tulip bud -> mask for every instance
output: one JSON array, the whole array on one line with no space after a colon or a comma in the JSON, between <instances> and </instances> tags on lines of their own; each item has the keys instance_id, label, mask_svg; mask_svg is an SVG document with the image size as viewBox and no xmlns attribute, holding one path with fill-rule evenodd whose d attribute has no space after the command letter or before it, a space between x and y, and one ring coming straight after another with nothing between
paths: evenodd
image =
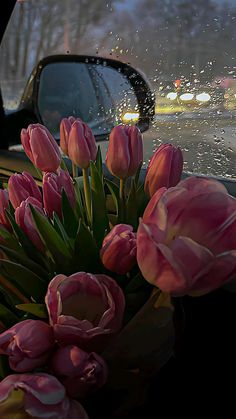
<instances>
[{"instance_id":1,"label":"tulip bud","mask_svg":"<svg viewBox=\"0 0 236 419\"><path fill-rule=\"evenodd\" d=\"M32 197L41 203L42 199L41 193L33 177L28 173L24 172L21 174L15 174L10 177L8 184L9 198L12 204L15 209L20 205L22 201L26 200L28 197Z\"/></svg>"},{"instance_id":2,"label":"tulip bud","mask_svg":"<svg viewBox=\"0 0 236 419\"><path fill-rule=\"evenodd\" d=\"M118 274L126 274L132 269L136 262L136 235L133 231L133 227L129 225L123 224L117 224L111 231L104 239L101 251L100 252L101 258L104 265L107 269Z\"/></svg>"},{"instance_id":3,"label":"tulip bud","mask_svg":"<svg viewBox=\"0 0 236 419\"><path fill-rule=\"evenodd\" d=\"M75 206L75 193L73 183L73 181L68 172L60 170L58 175L54 173L48 173L44 174L43 179L43 200L45 209L49 217L53 218L53 212L56 212L60 218L62 215L62 189L64 189L72 208L76 207Z\"/></svg>"},{"instance_id":4,"label":"tulip bud","mask_svg":"<svg viewBox=\"0 0 236 419\"><path fill-rule=\"evenodd\" d=\"M3 225L7 230L11 230L11 225L6 215L5 210L8 209L9 209L9 197L8 190L6 189L0 189L0 225Z\"/></svg>"},{"instance_id":5,"label":"tulip bud","mask_svg":"<svg viewBox=\"0 0 236 419\"><path fill-rule=\"evenodd\" d=\"M124 179L135 174L143 159L143 149L142 136L139 130L136 126L118 125L112 129L110 135L107 153L106 158L106 164L110 172L115 176L121 179Z\"/></svg>"},{"instance_id":6,"label":"tulip bud","mask_svg":"<svg viewBox=\"0 0 236 419\"><path fill-rule=\"evenodd\" d=\"M65 155L68 155L68 148L69 134L71 130L72 125L75 121L76 119L72 116L71 116L67 118L63 118L60 124L60 146L62 150Z\"/></svg>"},{"instance_id":7,"label":"tulip bud","mask_svg":"<svg viewBox=\"0 0 236 419\"><path fill-rule=\"evenodd\" d=\"M85 123L79 119L76 119L72 126L69 134L68 149L68 154L73 163L83 169L87 169L89 167L90 161L95 161L97 154L97 147L94 136L90 127Z\"/></svg>"},{"instance_id":8,"label":"tulip bud","mask_svg":"<svg viewBox=\"0 0 236 419\"><path fill-rule=\"evenodd\" d=\"M51 365L53 371L61 381L65 387L69 396L73 398L83 397L103 386L107 380L108 370L104 360L97 354L95 352L87 353L75 346L72 345L59 348L53 355Z\"/></svg>"},{"instance_id":9,"label":"tulip bud","mask_svg":"<svg viewBox=\"0 0 236 419\"><path fill-rule=\"evenodd\" d=\"M31 211L29 205L29 204L33 206L37 211L41 213L41 215L45 215L42 209L42 204L34 198L30 197L23 201L21 202L20 206L16 208L15 215L15 219L17 223L32 242L35 246L39 250L43 252L45 247L40 238L33 220Z\"/></svg>"},{"instance_id":10,"label":"tulip bud","mask_svg":"<svg viewBox=\"0 0 236 419\"><path fill-rule=\"evenodd\" d=\"M176 185L180 180L183 168L183 157L181 149L170 144L163 144L157 149L149 163L146 174L145 185L145 191L149 196L153 196L154 194L159 188L164 187L168 188Z\"/></svg>"},{"instance_id":11,"label":"tulip bud","mask_svg":"<svg viewBox=\"0 0 236 419\"><path fill-rule=\"evenodd\" d=\"M52 327L45 322L38 320L32 320L28 319L18 323L7 330L0 335L0 354L4 354L9 356L9 365L14 371L21 372L29 372L35 368L44 365L47 360L54 345L54 336Z\"/></svg>"},{"instance_id":12,"label":"tulip bud","mask_svg":"<svg viewBox=\"0 0 236 419\"><path fill-rule=\"evenodd\" d=\"M30 124L27 129L22 129L21 134L21 141L24 148L25 152L29 158L36 167L44 172L48 171L51 172L56 172L60 165L61 161L61 155L59 147L56 142L54 138L46 127L40 124Z\"/></svg>"}]
</instances>

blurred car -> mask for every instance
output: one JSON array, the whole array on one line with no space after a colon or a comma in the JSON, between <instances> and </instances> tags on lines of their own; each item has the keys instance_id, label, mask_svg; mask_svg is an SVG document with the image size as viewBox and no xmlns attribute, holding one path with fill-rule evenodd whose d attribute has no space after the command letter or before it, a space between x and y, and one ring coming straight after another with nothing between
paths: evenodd
<instances>
[{"instance_id":1,"label":"blurred car","mask_svg":"<svg viewBox=\"0 0 236 419\"><path fill-rule=\"evenodd\" d=\"M193 84L188 81L184 81L177 79L178 80L173 80L161 82L156 94L156 103L155 114L173 114L185 112L198 112L206 109L207 110L219 109L223 107L224 99L224 90L221 86L199 85L195 83Z\"/></svg>"}]
</instances>

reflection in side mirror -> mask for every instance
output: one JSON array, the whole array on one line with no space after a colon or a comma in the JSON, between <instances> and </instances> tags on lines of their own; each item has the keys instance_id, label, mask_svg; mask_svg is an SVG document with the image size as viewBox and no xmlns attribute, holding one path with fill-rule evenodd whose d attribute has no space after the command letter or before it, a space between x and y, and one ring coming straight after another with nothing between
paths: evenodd
<instances>
[{"instance_id":1,"label":"reflection in side mirror","mask_svg":"<svg viewBox=\"0 0 236 419\"><path fill-rule=\"evenodd\" d=\"M57 139L59 139L59 124L63 117L73 116L83 119L93 130L95 137L100 140L107 139L108 135L113 127L120 123L136 124L142 132L147 130L155 114L155 96L145 76L129 65L116 60L90 56L70 55L53 55L42 59L33 70L23 94L20 105L20 109L25 109L35 115L36 121L47 126Z\"/></svg>"},{"instance_id":2,"label":"reflection in side mirror","mask_svg":"<svg viewBox=\"0 0 236 419\"><path fill-rule=\"evenodd\" d=\"M113 68L99 64L94 64L78 62L58 62L49 64L43 68L40 77L38 99L38 108L43 124L47 126L54 135L58 136L60 120L64 117L72 116L81 118L92 128L95 135L100 135L105 133L109 133L113 126L123 122L137 122L139 118L139 108L137 99L133 88L128 79L124 75Z\"/></svg>"}]
</instances>

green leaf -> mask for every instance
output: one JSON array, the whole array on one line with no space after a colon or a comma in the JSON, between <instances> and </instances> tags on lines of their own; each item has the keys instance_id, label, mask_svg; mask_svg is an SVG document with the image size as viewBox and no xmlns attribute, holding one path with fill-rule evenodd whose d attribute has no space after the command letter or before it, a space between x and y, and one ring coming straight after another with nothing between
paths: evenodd
<instances>
[{"instance_id":1,"label":"green leaf","mask_svg":"<svg viewBox=\"0 0 236 419\"><path fill-rule=\"evenodd\" d=\"M141 162L139 166L135 175L135 176L134 180L136 188L138 187L139 179L141 170L143 163Z\"/></svg>"},{"instance_id":2,"label":"green leaf","mask_svg":"<svg viewBox=\"0 0 236 419\"><path fill-rule=\"evenodd\" d=\"M75 243L74 255L73 264L74 269L80 271L85 271L95 273L99 271L101 267L99 252L95 241L90 230L88 228L81 220L80 222Z\"/></svg>"},{"instance_id":3,"label":"green leaf","mask_svg":"<svg viewBox=\"0 0 236 419\"><path fill-rule=\"evenodd\" d=\"M96 155L96 160L95 164L98 172L100 176L101 177L103 173L103 166L102 159L101 148L99 144L98 148L97 157Z\"/></svg>"},{"instance_id":4,"label":"green leaf","mask_svg":"<svg viewBox=\"0 0 236 419\"><path fill-rule=\"evenodd\" d=\"M7 215L10 222L12 226L15 236L22 246L26 254L37 263L44 266L46 270L50 269L50 266L47 260L38 250L25 234L20 227L19 227L11 213L7 211Z\"/></svg>"},{"instance_id":5,"label":"green leaf","mask_svg":"<svg viewBox=\"0 0 236 419\"><path fill-rule=\"evenodd\" d=\"M137 205L136 186L135 181L136 180L132 179L131 186L129 194L127 201L126 208L126 222L134 227L134 230L136 230L138 226L138 222Z\"/></svg>"},{"instance_id":6,"label":"green leaf","mask_svg":"<svg viewBox=\"0 0 236 419\"><path fill-rule=\"evenodd\" d=\"M103 179L103 175L98 172L96 165L92 162L90 162L91 183L92 199L92 218L93 234L96 240L98 247L100 248L102 244L103 239L109 227L109 223L106 206L106 198L104 188Z\"/></svg>"},{"instance_id":7,"label":"green leaf","mask_svg":"<svg viewBox=\"0 0 236 419\"><path fill-rule=\"evenodd\" d=\"M67 273L71 260L71 253L68 247L68 242L65 242L57 232L50 222L30 205L31 210L32 212L33 218L37 227L38 232L42 240L52 256L57 266L58 271L61 270L61 273Z\"/></svg>"},{"instance_id":8,"label":"green leaf","mask_svg":"<svg viewBox=\"0 0 236 419\"><path fill-rule=\"evenodd\" d=\"M65 161L63 157L61 160L61 164L60 165L61 169L62 169L67 172L69 171Z\"/></svg>"},{"instance_id":9,"label":"green leaf","mask_svg":"<svg viewBox=\"0 0 236 419\"><path fill-rule=\"evenodd\" d=\"M45 304L42 304L31 303L27 304L20 304L16 305L16 308L24 312L30 313L36 316L37 317L45 319L48 318L48 314L47 309Z\"/></svg>"},{"instance_id":10,"label":"green leaf","mask_svg":"<svg viewBox=\"0 0 236 419\"><path fill-rule=\"evenodd\" d=\"M143 277L141 273L142 272L138 272L129 282L125 289L125 293L133 293L139 291L140 289L144 289L148 287L152 287Z\"/></svg>"},{"instance_id":11,"label":"green leaf","mask_svg":"<svg viewBox=\"0 0 236 419\"><path fill-rule=\"evenodd\" d=\"M137 214L138 218L142 216L147 205L150 199L151 198L148 198L144 190L144 186L143 184L139 186L136 192L137 206Z\"/></svg>"},{"instance_id":12,"label":"green leaf","mask_svg":"<svg viewBox=\"0 0 236 419\"><path fill-rule=\"evenodd\" d=\"M17 238L15 237L14 233L10 232L4 228L4 227L0 225L0 235L3 239L4 240L4 244L13 249L17 250L22 251L22 247L21 247L19 242Z\"/></svg>"},{"instance_id":13,"label":"green leaf","mask_svg":"<svg viewBox=\"0 0 236 419\"><path fill-rule=\"evenodd\" d=\"M76 177L78 178L74 178L76 198L77 204L76 212L78 215L79 220L81 218L84 222L85 220L85 208L83 190L83 178L81 177Z\"/></svg>"},{"instance_id":14,"label":"green leaf","mask_svg":"<svg viewBox=\"0 0 236 419\"><path fill-rule=\"evenodd\" d=\"M20 320L12 311L2 304L0 302L0 319L3 324L8 328L15 324Z\"/></svg>"},{"instance_id":15,"label":"green leaf","mask_svg":"<svg viewBox=\"0 0 236 419\"><path fill-rule=\"evenodd\" d=\"M54 211L53 213L53 225L56 231L61 237L65 242L69 241L69 238L61 221L57 214Z\"/></svg>"},{"instance_id":16,"label":"green leaf","mask_svg":"<svg viewBox=\"0 0 236 419\"><path fill-rule=\"evenodd\" d=\"M40 302L44 299L47 287L46 283L37 275L33 272L25 267L17 263L4 259L0 259L0 273L8 280L12 283L27 297L32 298L36 301Z\"/></svg>"},{"instance_id":17,"label":"green leaf","mask_svg":"<svg viewBox=\"0 0 236 419\"><path fill-rule=\"evenodd\" d=\"M117 217L117 225L120 221L121 207L121 203L119 193L119 186L118 186L113 182L107 179L105 180L106 184L111 194L115 205Z\"/></svg>"},{"instance_id":18,"label":"green leaf","mask_svg":"<svg viewBox=\"0 0 236 419\"><path fill-rule=\"evenodd\" d=\"M71 206L68 198L63 188L62 195L62 210L63 224L66 231L69 237L75 238L78 227L78 221L75 215L75 213Z\"/></svg>"},{"instance_id":19,"label":"green leaf","mask_svg":"<svg viewBox=\"0 0 236 419\"><path fill-rule=\"evenodd\" d=\"M35 273L40 275L41 278L48 279L49 273L43 268L38 264L28 257L23 253L19 251L16 251L12 249L5 246L0 245L0 247L10 260L20 264L26 267Z\"/></svg>"},{"instance_id":20,"label":"green leaf","mask_svg":"<svg viewBox=\"0 0 236 419\"><path fill-rule=\"evenodd\" d=\"M154 374L164 365L173 354L174 346L173 306L171 304L171 299L169 295L156 289L148 300L114 338L107 346L102 354L103 357L112 369L113 364L117 368L133 369L138 367L142 373L146 370Z\"/></svg>"},{"instance_id":21,"label":"green leaf","mask_svg":"<svg viewBox=\"0 0 236 419\"><path fill-rule=\"evenodd\" d=\"M22 303L22 299L19 298L16 294L11 291L6 287L5 287L3 282L1 280L0 287L0 293L1 301L4 302L3 299L5 300L6 304L14 308L16 304ZM1 276L0 274L0 279L2 279ZM6 278L2 278L5 280L6 280Z\"/></svg>"}]
</instances>

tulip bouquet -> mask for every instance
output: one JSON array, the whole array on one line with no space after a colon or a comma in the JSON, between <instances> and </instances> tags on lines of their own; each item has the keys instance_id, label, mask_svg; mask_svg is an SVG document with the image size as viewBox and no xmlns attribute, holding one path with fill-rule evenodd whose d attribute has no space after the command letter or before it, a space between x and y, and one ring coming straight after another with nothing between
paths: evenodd
<instances>
[{"instance_id":1,"label":"tulip bouquet","mask_svg":"<svg viewBox=\"0 0 236 419\"><path fill-rule=\"evenodd\" d=\"M47 418L68 419L101 417L98 403L102 401L104 419L104 400L110 400L111 409L106 417L111 418L114 412L119 416L143 400L148 381L173 356L174 332L173 317L178 296L205 294L231 281L236 276L236 200L228 194L223 185L215 180L193 177L180 181L183 167L183 158L181 150L169 144L161 145L152 156L144 179L141 170L143 155L142 135L136 126L119 125L111 130L105 168L91 129L81 120L70 117L62 120L60 127L60 147L45 126L36 123L21 131L21 139L25 152L41 175L39 185L29 173L13 174L0 193L0 376L0 417L5 419L18 418ZM72 161L72 176L62 156L62 152Z\"/></svg>"}]
</instances>

